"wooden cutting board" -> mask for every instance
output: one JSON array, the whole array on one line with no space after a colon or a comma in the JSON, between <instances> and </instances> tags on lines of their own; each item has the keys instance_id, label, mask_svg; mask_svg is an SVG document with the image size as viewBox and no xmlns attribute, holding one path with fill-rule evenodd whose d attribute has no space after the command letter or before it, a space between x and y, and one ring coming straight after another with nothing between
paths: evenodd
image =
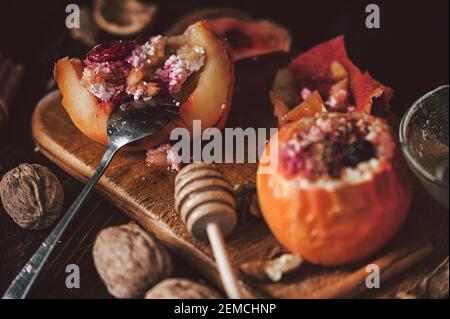
<instances>
[{"instance_id":1,"label":"wooden cutting board","mask_svg":"<svg viewBox=\"0 0 450 319\"><path fill-rule=\"evenodd\" d=\"M220 281L211 250L208 245L191 238L173 207L173 188L175 174L164 169L152 169L144 164L145 152L120 152L115 158L97 186L97 190L126 214L154 233L175 253L182 257L192 266L196 268L213 284L220 288ZM436 231L428 216L424 216L422 212L433 205L422 200L417 200L406 224L399 235L381 251L371 258L360 263L342 267L322 267L304 263L299 270L276 283L256 281L239 273L240 288L246 297L301 298L328 298L353 296L365 291L366 264L375 263L382 269L381 278L383 283L392 276L430 255L433 250L427 240L434 238ZM59 166L79 180L86 181L93 173L104 151L105 147L91 141L77 130L60 104L61 98L60 93L55 91L43 98L37 106L32 121L32 130L34 139L40 151ZM237 227L227 239L230 257L236 270L244 263L267 259L279 246L262 219L253 216L240 219ZM238 81L233 109L228 126L270 126L270 108L265 98L268 87L253 85L254 92L247 93L254 97L255 103L248 104L248 98L242 96L244 90L239 86L239 82L245 83L245 77ZM233 185L255 181L256 164L222 164L218 166Z\"/></svg>"}]
</instances>

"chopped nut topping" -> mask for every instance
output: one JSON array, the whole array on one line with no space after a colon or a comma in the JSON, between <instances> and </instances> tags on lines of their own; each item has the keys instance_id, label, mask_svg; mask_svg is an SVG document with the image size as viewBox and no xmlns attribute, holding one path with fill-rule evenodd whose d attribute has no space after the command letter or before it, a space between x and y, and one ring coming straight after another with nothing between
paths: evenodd
<instances>
[{"instance_id":1,"label":"chopped nut topping","mask_svg":"<svg viewBox=\"0 0 450 319\"><path fill-rule=\"evenodd\" d=\"M277 282L281 280L284 275L289 273L295 270L302 264L302 260L299 256L292 254L284 254L279 257L273 260L267 262L265 269L265 272L272 281Z\"/></svg>"}]
</instances>

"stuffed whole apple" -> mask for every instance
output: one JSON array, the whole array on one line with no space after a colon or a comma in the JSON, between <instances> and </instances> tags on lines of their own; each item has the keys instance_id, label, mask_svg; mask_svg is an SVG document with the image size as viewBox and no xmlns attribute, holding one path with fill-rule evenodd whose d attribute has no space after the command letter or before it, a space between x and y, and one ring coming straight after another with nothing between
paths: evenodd
<instances>
[{"instance_id":1,"label":"stuffed whole apple","mask_svg":"<svg viewBox=\"0 0 450 319\"><path fill-rule=\"evenodd\" d=\"M139 150L147 149L168 141L171 129L178 127L192 128L193 120L201 120L203 129L214 126L220 128L224 126L230 109L234 80L234 70L227 43L212 32L207 22L202 21L189 26L183 35L171 37L156 36L152 37L140 37L133 41L117 41L98 45L89 52L85 60L63 58L55 64L55 77L63 97L62 104L77 128L88 137L102 144L107 144L106 122L111 111L123 103L133 100L150 100L153 96L166 94L179 103L179 118L168 124L161 132L134 145L130 149Z\"/></svg>"},{"instance_id":2,"label":"stuffed whole apple","mask_svg":"<svg viewBox=\"0 0 450 319\"><path fill-rule=\"evenodd\" d=\"M304 117L293 123L284 125L268 144L263 154L257 176L257 188L260 205L265 219L276 238L288 249L313 263L325 265L338 265L357 261L374 253L391 239L397 232L407 216L411 200L411 189L404 166L400 158L388 124L382 119L359 111L349 113L319 113L314 116ZM274 157L279 161L274 173L263 173L264 166L269 164ZM269 156L270 152L275 150L277 157Z\"/></svg>"}]
</instances>

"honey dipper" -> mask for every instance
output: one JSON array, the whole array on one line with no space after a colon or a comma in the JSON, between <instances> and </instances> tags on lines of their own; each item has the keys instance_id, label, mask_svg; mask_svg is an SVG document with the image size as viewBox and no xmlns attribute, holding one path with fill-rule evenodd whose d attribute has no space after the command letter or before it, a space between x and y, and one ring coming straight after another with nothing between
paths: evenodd
<instances>
[{"instance_id":1,"label":"honey dipper","mask_svg":"<svg viewBox=\"0 0 450 319\"><path fill-rule=\"evenodd\" d=\"M219 271L224 288L228 297L232 299L237 299L241 298L237 285L237 281L227 254L225 246L224 237L232 231L235 226L237 221L236 210L236 205L231 186L220 171L214 164L200 163L193 163L183 168L178 174L175 179L175 207L190 233L196 238L202 240L209 240Z\"/></svg>"}]
</instances>

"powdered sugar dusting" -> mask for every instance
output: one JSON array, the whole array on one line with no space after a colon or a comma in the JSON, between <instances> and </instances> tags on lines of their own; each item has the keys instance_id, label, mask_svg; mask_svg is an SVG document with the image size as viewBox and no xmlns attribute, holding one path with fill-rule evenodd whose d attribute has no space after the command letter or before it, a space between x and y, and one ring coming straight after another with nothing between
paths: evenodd
<instances>
[{"instance_id":1,"label":"powdered sugar dusting","mask_svg":"<svg viewBox=\"0 0 450 319\"><path fill-rule=\"evenodd\" d=\"M204 65L206 52L203 47L185 45L178 49L175 54L171 55L167 58L166 46L167 38L159 35L151 38L143 44L135 44L138 42L128 41L128 56L124 56L119 59L108 61L92 61L86 58L81 84L85 87L100 101L118 105L131 99L148 101L165 89L171 94L179 92L189 76L201 69ZM162 64L163 68L155 69Z\"/></svg>"},{"instance_id":2,"label":"powdered sugar dusting","mask_svg":"<svg viewBox=\"0 0 450 319\"><path fill-rule=\"evenodd\" d=\"M159 58L164 55L165 45L165 39L161 35L150 38L150 40L146 42L142 45L136 47L132 52L125 60L134 67L139 69L143 68L147 65L153 65L158 62Z\"/></svg>"}]
</instances>

